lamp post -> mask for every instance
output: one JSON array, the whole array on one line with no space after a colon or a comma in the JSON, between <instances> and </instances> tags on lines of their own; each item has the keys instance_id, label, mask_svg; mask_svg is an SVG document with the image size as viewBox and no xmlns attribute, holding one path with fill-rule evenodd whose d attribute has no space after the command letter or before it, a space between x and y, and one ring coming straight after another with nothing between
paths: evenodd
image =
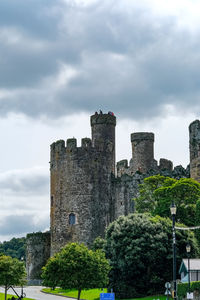
<instances>
[{"instance_id":1,"label":"lamp post","mask_svg":"<svg viewBox=\"0 0 200 300\"><path fill-rule=\"evenodd\" d=\"M190 259L189 255L191 250L191 247L189 243L186 245L186 249L188 260L188 293L190 296Z\"/></svg>"},{"instance_id":2,"label":"lamp post","mask_svg":"<svg viewBox=\"0 0 200 300\"><path fill-rule=\"evenodd\" d=\"M23 284L22 282L21 290L21 294L20 298L24 298L26 296L23 290ZM22 255L21 260L24 264L24 258Z\"/></svg>"},{"instance_id":3,"label":"lamp post","mask_svg":"<svg viewBox=\"0 0 200 300\"><path fill-rule=\"evenodd\" d=\"M172 297L176 300L177 296L176 298L176 289L177 291L176 284L176 244L175 227L175 222L176 210L176 206L174 202L174 200L170 208L171 213L172 217L172 236L173 242L172 246L173 252L173 296L175 297Z\"/></svg>"}]
</instances>

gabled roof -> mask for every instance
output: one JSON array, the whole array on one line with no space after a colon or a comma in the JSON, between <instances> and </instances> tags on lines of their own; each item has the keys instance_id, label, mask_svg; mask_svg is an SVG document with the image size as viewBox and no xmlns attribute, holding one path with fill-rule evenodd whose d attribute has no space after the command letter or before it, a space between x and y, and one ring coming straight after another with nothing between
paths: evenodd
<instances>
[{"instance_id":1,"label":"gabled roof","mask_svg":"<svg viewBox=\"0 0 200 300\"><path fill-rule=\"evenodd\" d=\"M190 263L190 271L193 270L200 270L200 259L198 258L194 258L196 259L189 259ZM188 271L188 259L186 258L185 257L182 261L179 271L179 273L182 272L182 269L186 269L184 270Z\"/></svg>"}]
</instances>

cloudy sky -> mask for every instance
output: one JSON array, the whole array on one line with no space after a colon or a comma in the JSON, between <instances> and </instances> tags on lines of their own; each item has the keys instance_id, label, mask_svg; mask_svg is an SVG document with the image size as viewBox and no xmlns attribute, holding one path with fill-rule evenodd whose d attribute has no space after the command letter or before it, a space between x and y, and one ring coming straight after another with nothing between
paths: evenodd
<instances>
[{"instance_id":1,"label":"cloudy sky","mask_svg":"<svg viewBox=\"0 0 200 300\"><path fill-rule=\"evenodd\" d=\"M28 232L49 229L49 145L56 140L77 137L79 146L81 137L90 136L89 116L101 108L105 112L113 110L117 117L117 160L131 157L130 133L140 131L155 132L155 157L158 161L162 157L170 159L177 165L182 164L185 168L189 162L188 139L188 124L199 117L200 109L200 4L198 0L59 0L0 0L0 138L1 142L0 185L0 242L14 237L23 236Z\"/></svg>"}]
</instances>

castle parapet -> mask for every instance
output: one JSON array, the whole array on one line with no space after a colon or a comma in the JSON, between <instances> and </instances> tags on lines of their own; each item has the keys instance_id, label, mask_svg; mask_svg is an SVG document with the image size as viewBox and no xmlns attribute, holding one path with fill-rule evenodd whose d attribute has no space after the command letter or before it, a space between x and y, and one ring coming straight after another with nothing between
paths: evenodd
<instances>
[{"instance_id":1,"label":"castle parapet","mask_svg":"<svg viewBox=\"0 0 200 300\"><path fill-rule=\"evenodd\" d=\"M97 114L92 115L90 119L91 126L103 124L111 125L116 126L116 117L114 115L108 114L99 114L95 113Z\"/></svg>"},{"instance_id":2,"label":"castle parapet","mask_svg":"<svg viewBox=\"0 0 200 300\"><path fill-rule=\"evenodd\" d=\"M135 132L137 133L132 133L131 136L131 142L140 141L149 141L154 142L154 135L153 133L145 132Z\"/></svg>"}]
</instances>

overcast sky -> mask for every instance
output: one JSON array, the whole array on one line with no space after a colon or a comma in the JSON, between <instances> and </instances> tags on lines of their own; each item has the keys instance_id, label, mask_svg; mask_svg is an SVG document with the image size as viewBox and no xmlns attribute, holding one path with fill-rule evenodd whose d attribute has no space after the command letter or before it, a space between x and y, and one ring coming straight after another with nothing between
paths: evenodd
<instances>
[{"instance_id":1,"label":"overcast sky","mask_svg":"<svg viewBox=\"0 0 200 300\"><path fill-rule=\"evenodd\" d=\"M0 242L14 237L24 236L29 232L49 229L49 145L56 140L77 137L79 146L81 137L90 137L89 116L101 108L105 112L112 110L117 117L117 160L131 158L130 132L147 131L155 133L155 159L165 158L171 159L175 165L182 164L185 168L189 162L188 126L191 121L199 119L200 109L200 2L196 0L84 0L0 0L0 128L1 150L0 179Z\"/></svg>"}]
</instances>

